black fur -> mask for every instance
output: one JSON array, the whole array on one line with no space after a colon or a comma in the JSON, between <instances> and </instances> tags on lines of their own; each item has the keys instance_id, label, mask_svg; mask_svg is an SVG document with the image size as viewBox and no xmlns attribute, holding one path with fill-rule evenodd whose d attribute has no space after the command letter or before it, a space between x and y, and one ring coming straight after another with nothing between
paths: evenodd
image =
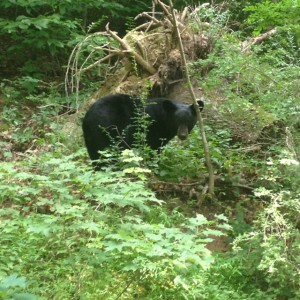
<instances>
[{"instance_id":1,"label":"black fur","mask_svg":"<svg viewBox=\"0 0 300 300\"><path fill-rule=\"evenodd\" d=\"M153 150L158 150L169 142L176 135L182 140L186 139L188 135L196 123L196 113L193 105L187 105L163 98L147 99L145 106L143 106L142 101L136 98L123 94L115 94L106 96L96 101L88 110L83 120L82 126L84 135L85 143L90 157L93 161L99 159L99 150L103 150L111 145L113 140L121 136L125 129L127 131L120 146L123 148L130 148L134 142L134 133L136 129L133 125L138 110L144 108L149 117L151 123L148 128L146 142ZM204 106L203 101L197 101L201 111Z\"/></svg>"}]
</instances>

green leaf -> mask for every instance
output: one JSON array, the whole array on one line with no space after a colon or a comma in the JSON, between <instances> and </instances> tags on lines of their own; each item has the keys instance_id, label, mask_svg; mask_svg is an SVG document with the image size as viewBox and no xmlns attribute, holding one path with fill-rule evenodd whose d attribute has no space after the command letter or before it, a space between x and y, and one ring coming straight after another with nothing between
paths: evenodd
<instances>
[{"instance_id":1,"label":"green leaf","mask_svg":"<svg viewBox=\"0 0 300 300\"><path fill-rule=\"evenodd\" d=\"M196 226L200 226L208 223L208 221L206 217L200 214L197 214L195 218L190 218L188 219L190 224Z\"/></svg>"},{"instance_id":2,"label":"green leaf","mask_svg":"<svg viewBox=\"0 0 300 300\"><path fill-rule=\"evenodd\" d=\"M26 286L26 278L24 277L18 277L18 275L17 274L13 274L9 276L4 278L0 281L0 286L4 288L18 287L25 288Z\"/></svg>"},{"instance_id":3,"label":"green leaf","mask_svg":"<svg viewBox=\"0 0 300 300\"><path fill-rule=\"evenodd\" d=\"M43 29L48 28L48 25L50 21L49 19L42 17L44 18L39 18L35 20L34 19L33 25L38 29Z\"/></svg>"},{"instance_id":4,"label":"green leaf","mask_svg":"<svg viewBox=\"0 0 300 300\"><path fill-rule=\"evenodd\" d=\"M14 294L14 299L17 300L37 300L38 298L38 297L32 294L28 293L16 293L18 294Z\"/></svg>"},{"instance_id":5,"label":"green leaf","mask_svg":"<svg viewBox=\"0 0 300 300\"><path fill-rule=\"evenodd\" d=\"M109 241L105 243L105 252L112 252L116 250L119 252L121 252L123 248L123 244L114 242L113 241Z\"/></svg>"}]
</instances>

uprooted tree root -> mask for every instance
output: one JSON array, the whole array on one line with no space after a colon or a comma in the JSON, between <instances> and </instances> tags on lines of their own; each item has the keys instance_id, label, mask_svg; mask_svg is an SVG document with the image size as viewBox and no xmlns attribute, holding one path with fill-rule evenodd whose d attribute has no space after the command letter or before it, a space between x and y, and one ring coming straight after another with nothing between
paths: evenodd
<instances>
[{"instance_id":1,"label":"uprooted tree root","mask_svg":"<svg viewBox=\"0 0 300 300\"><path fill-rule=\"evenodd\" d=\"M94 95L94 99L109 93L120 92L135 94L140 93L140 87L147 86L147 91L150 96L167 95L171 86L184 80L183 75L182 64L172 16L169 6L159 1L154 1L153 11L148 13L144 12L136 17L146 19L145 23L130 31L122 38L115 32L110 29L109 24L106 25L106 31L102 32L94 33L88 36L73 49L69 61L66 76L66 87L68 91L78 91L82 74L88 71L96 68L100 68L105 80L100 90ZM188 60L192 61L198 58L204 58L212 50L213 42L210 38L201 32L193 32L190 28L189 24L191 20L195 21L197 14L194 10L187 8L180 12L176 11L175 15ZM102 38L103 42L99 45L94 45L92 40ZM155 7L163 12L156 12ZM202 20L196 20L200 24Z\"/></svg>"}]
</instances>

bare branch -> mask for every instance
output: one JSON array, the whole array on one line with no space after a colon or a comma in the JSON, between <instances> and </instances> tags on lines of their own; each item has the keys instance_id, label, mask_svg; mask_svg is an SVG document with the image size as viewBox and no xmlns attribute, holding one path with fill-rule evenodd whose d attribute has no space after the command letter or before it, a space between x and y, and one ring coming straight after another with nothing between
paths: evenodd
<instances>
[{"instance_id":1,"label":"bare branch","mask_svg":"<svg viewBox=\"0 0 300 300\"><path fill-rule=\"evenodd\" d=\"M182 22L184 22L186 17L187 17L187 15L189 8L187 7L185 7L181 15L180 20Z\"/></svg>"},{"instance_id":2,"label":"bare branch","mask_svg":"<svg viewBox=\"0 0 300 300\"><path fill-rule=\"evenodd\" d=\"M252 38L243 42L241 46L241 51L243 52L247 52L253 44L254 45L259 44L268 39L272 36L277 32L277 29L275 28L272 29L254 38Z\"/></svg>"},{"instance_id":3,"label":"bare branch","mask_svg":"<svg viewBox=\"0 0 300 300\"><path fill-rule=\"evenodd\" d=\"M135 17L134 20L138 20L137 19L142 17L146 17L152 21L154 23L160 25L162 25L162 22L157 19L153 16L149 15L149 13L145 12L144 12L140 14Z\"/></svg>"},{"instance_id":4,"label":"bare branch","mask_svg":"<svg viewBox=\"0 0 300 300\"><path fill-rule=\"evenodd\" d=\"M147 71L151 74L154 75L157 71L155 68L146 61L145 62L144 58L131 48L131 46L124 41L126 40L121 39L117 34L109 29L109 22L106 26L106 30L110 35L110 36L118 42L124 50L128 52L131 56L133 56L137 63L140 65Z\"/></svg>"},{"instance_id":5,"label":"bare branch","mask_svg":"<svg viewBox=\"0 0 300 300\"><path fill-rule=\"evenodd\" d=\"M169 20L172 24L173 22L173 18L171 12L170 14L170 9L168 5L165 4L159 0L155 0L153 1L156 5L157 3L162 9L165 15Z\"/></svg>"},{"instance_id":6,"label":"bare branch","mask_svg":"<svg viewBox=\"0 0 300 300\"><path fill-rule=\"evenodd\" d=\"M81 67L80 72L84 72L89 70L98 65L106 61L120 53L120 52L118 53L111 53L104 57L98 60L92 64L84 68Z\"/></svg>"}]
</instances>

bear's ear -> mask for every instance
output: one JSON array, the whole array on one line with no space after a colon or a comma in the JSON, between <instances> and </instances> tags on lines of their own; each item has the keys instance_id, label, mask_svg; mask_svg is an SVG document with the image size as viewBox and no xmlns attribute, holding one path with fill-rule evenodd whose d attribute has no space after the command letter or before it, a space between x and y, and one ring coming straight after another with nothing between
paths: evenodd
<instances>
[{"instance_id":1,"label":"bear's ear","mask_svg":"<svg viewBox=\"0 0 300 300\"><path fill-rule=\"evenodd\" d=\"M166 112L172 112L176 110L177 108L176 106L172 101L168 100L164 100L163 103L163 107Z\"/></svg>"},{"instance_id":2,"label":"bear's ear","mask_svg":"<svg viewBox=\"0 0 300 300\"><path fill-rule=\"evenodd\" d=\"M204 102L201 100L199 100L197 101L200 111L202 111L204 107ZM192 104L191 103L190 107L193 113L195 113L194 105Z\"/></svg>"},{"instance_id":3,"label":"bear's ear","mask_svg":"<svg viewBox=\"0 0 300 300\"><path fill-rule=\"evenodd\" d=\"M200 111L202 111L204 107L204 102L201 100L199 100L197 101Z\"/></svg>"}]
</instances>

